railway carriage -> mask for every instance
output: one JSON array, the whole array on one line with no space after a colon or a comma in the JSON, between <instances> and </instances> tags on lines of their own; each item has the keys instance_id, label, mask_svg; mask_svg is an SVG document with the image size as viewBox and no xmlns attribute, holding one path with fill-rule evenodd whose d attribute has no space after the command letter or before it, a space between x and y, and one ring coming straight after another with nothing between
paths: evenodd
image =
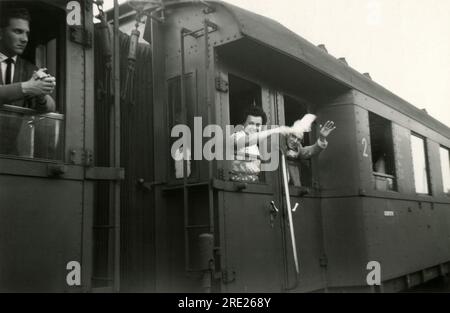
<instances>
[{"instance_id":1,"label":"railway carriage","mask_svg":"<svg viewBox=\"0 0 450 313\"><path fill-rule=\"evenodd\" d=\"M324 47L316 47L274 21L220 1L164 1L158 4L142 1L131 2L141 17L146 16L143 38L147 43L136 43L136 32L130 36L115 32L109 49L105 24L94 24L91 1L82 2L83 26L69 27L65 20L66 1L23 2L37 20L46 13L61 17L58 28L47 28L43 19L26 57L37 63L44 51L46 65L52 64L58 83L58 112L40 116L26 109L3 105L0 116L3 126L12 120L21 120L20 153L0 155L1 235L0 289L4 291L68 291L222 292L400 291L449 273L450 267L450 182L449 165L450 129L328 53ZM262 173L259 183L238 183L230 180L230 162L226 160L209 161L195 157L180 162L172 158L171 149L177 138L171 136L173 127L181 123L200 133L206 125L218 125L222 128L242 123L244 108L249 102L261 107L268 114L268 125L289 125L307 113L317 114L318 124L331 119L338 125L327 148L320 156L296 162L301 174L301 185L289 186L290 201L297 206L290 226L285 200L281 168ZM73 286L66 284L71 260L81 264L81 284ZM373 261L381 266L381 285L370 285L367 279ZM313 144L318 135L314 128L303 144ZM293 248L300 261L297 275ZM295 230L295 243L291 242L290 227ZM202 137L202 147L211 139ZM119 14L115 11L116 28Z\"/></svg>"}]
</instances>

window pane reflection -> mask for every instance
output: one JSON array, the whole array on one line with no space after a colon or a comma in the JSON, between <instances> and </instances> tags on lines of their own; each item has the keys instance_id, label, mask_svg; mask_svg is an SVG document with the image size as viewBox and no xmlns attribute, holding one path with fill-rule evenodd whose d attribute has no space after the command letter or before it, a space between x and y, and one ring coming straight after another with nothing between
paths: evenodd
<instances>
[{"instance_id":1,"label":"window pane reflection","mask_svg":"<svg viewBox=\"0 0 450 313\"><path fill-rule=\"evenodd\" d=\"M411 135L411 144L413 163L415 186L416 192L422 194L429 194L428 177L428 172L426 156L425 143L424 139L419 137L415 135Z\"/></svg>"},{"instance_id":2,"label":"window pane reflection","mask_svg":"<svg viewBox=\"0 0 450 313\"><path fill-rule=\"evenodd\" d=\"M440 149L440 154L441 166L443 182L443 189L445 193L449 193L450 195L450 162L449 149L442 147Z\"/></svg>"},{"instance_id":3,"label":"window pane reflection","mask_svg":"<svg viewBox=\"0 0 450 313\"><path fill-rule=\"evenodd\" d=\"M32 110L5 105L0 112L0 154L28 158L33 158L53 160L62 160L62 147L63 115L55 113L51 113L43 115L38 115Z\"/></svg>"}]
</instances>

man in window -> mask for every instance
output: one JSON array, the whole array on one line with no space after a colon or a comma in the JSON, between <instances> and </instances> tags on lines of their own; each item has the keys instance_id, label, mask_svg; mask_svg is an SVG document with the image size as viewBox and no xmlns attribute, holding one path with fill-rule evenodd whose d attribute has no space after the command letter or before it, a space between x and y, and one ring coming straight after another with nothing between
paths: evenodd
<instances>
[{"instance_id":1,"label":"man in window","mask_svg":"<svg viewBox=\"0 0 450 313\"><path fill-rule=\"evenodd\" d=\"M333 121L327 121L324 126L320 126L319 138L314 145L303 147L302 142L304 136L304 132L310 132L309 126L305 129L291 133L285 137L281 144L283 152L287 158L287 164L290 184L298 187L302 186L300 173L297 159L309 159L314 156L320 154L328 145L327 138L336 128ZM292 129L296 129L295 123ZM309 114L307 115L314 116Z\"/></svg>"},{"instance_id":2,"label":"man in window","mask_svg":"<svg viewBox=\"0 0 450 313\"><path fill-rule=\"evenodd\" d=\"M4 104L30 108L35 110L40 113L55 112L55 102L50 95L53 91L56 85L55 78L47 74L44 69L39 69L29 62L20 57L23 53L28 44L30 29L30 13L25 9L0 7L0 108ZM7 118L3 118L0 125L0 154L17 154L17 140L22 124L22 119L12 116Z\"/></svg>"},{"instance_id":3,"label":"man in window","mask_svg":"<svg viewBox=\"0 0 450 313\"><path fill-rule=\"evenodd\" d=\"M56 85L55 78L38 69L37 67L20 57L27 46L29 38L30 28L30 14L26 9L12 8L0 8L0 64L1 68L0 83L0 105L4 104L8 104L35 109L40 112L51 112L55 111L55 103L50 95L53 91Z\"/></svg>"}]
</instances>

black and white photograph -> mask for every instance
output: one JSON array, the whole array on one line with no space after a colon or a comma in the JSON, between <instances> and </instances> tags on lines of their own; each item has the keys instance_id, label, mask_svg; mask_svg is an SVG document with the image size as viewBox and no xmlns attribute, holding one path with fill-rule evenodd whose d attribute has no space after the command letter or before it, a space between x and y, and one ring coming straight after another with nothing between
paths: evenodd
<instances>
[{"instance_id":1,"label":"black and white photograph","mask_svg":"<svg viewBox=\"0 0 450 313\"><path fill-rule=\"evenodd\" d=\"M277 294L346 293L449 293L450 283L450 0L93 0L0 0L0 293L135 293L175 295L170 305L181 310L253 309L264 310L274 308Z\"/></svg>"}]
</instances>

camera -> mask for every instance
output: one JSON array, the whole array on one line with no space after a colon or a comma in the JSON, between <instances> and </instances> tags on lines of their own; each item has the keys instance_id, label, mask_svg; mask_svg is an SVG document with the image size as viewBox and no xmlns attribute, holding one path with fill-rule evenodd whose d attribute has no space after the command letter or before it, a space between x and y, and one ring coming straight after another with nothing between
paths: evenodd
<instances>
[{"instance_id":1,"label":"camera","mask_svg":"<svg viewBox=\"0 0 450 313\"><path fill-rule=\"evenodd\" d=\"M48 77L52 77L51 76L48 72L46 68L42 68L40 69L34 73L34 76L35 80L42 80Z\"/></svg>"}]
</instances>

